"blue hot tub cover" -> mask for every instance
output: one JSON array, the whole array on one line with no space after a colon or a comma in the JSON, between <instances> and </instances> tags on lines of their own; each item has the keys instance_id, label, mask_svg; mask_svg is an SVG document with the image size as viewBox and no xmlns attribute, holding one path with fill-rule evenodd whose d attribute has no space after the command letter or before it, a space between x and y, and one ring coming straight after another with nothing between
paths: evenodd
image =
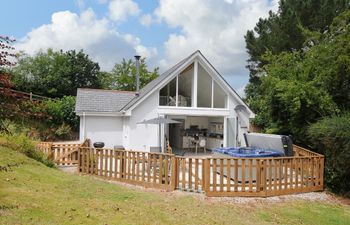
<instances>
[{"instance_id":1,"label":"blue hot tub cover","mask_svg":"<svg viewBox=\"0 0 350 225\"><path fill-rule=\"evenodd\" d=\"M285 156L283 155L285 154L278 150L269 149L265 149L252 147L232 147L228 148L219 148L212 150L215 152L228 155L233 157L244 158L255 158L272 157L276 157Z\"/></svg>"}]
</instances>

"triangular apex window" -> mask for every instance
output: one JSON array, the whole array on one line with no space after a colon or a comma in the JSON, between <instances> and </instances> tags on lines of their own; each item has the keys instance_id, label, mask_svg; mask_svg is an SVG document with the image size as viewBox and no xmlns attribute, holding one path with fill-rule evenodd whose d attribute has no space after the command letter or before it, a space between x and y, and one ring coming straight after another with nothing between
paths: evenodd
<instances>
[{"instance_id":1,"label":"triangular apex window","mask_svg":"<svg viewBox=\"0 0 350 225\"><path fill-rule=\"evenodd\" d=\"M201 63L194 62L185 69L161 89L159 93L159 106L186 107L191 107L214 108L227 108L227 95L218 84L204 68L199 64Z\"/></svg>"},{"instance_id":2,"label":"triangular apex window","mask_svg":"<svg viewBox=\"0 0 350 225\"><path fill-rule=\"evenodd\" d=\"M177 76L166 85L160 90L160 96L159 105L164 106L169 106L188 107L192 107L193 84L194 72L194 63L192 63Z\"/></svg>"}]
</instances>

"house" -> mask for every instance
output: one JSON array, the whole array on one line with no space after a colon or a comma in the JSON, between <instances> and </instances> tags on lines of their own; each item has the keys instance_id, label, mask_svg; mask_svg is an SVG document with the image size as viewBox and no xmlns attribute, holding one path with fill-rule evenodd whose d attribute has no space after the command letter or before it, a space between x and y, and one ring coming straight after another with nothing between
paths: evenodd
<instances>
[{"instance_id":1,"label":"house","mask_svg":"<svg viewBox=\"0 0 350 225\"><path fill-rule=\"evenodd\" d=\"M77 94L76 113L80 118L80 141L89 138L93 142L105 142L105 147L112 148L122 146L127 150L150 151L158 151L167 144L165 136L173 148L181 149L192 148L193 135L198 139L204 139L206 149L211 149L219 147L243 146L245 142L243 134L249 130L249 120L254 117L254 114L239 96L203 55L199 50L192 54L178 63L151 82L138 92L116 91L112 90L78 89ZM179 122L175 124L146 124L140 122L159 117L165 117Z\"/></svg>"}]
</instances>

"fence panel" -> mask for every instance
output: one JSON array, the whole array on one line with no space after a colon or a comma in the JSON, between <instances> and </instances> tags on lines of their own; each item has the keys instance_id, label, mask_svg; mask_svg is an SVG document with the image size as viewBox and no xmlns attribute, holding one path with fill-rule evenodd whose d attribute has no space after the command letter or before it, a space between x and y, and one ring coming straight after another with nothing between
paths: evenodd
<instances>
[{"instance_id":1,"label":"fence panel","mask_svg":"<svg viewBox=\"0 0 350 225\"><path fill-rule=\"evenodd\" d=\"M294 157L258 158L246 158L218 157L212 158L180 157L169 154L117 150L102 148L92 148L89 139L82 144L72 143L60 143L42 142L37 145L37 149L45 153L59 165L77 165L79 172L94 175L106 179L168 190L179 189L183 191L198 192L204 192L208 196L272 196L288 194L323 190L324 174L324 156L294 145Z\"/></svg>"},{"instance_id":2,"label":"fence panel","mask_svg":"<svg viewBox=\"0 0 350 225\"><path fill-rule=\"evenodd\" d=\"M274 196L288 194L323 190L323 164L324 160L323 156L312 156L308 156L267 158L262 158L258 159L254 158L210 158L206 159L208 166L206 177L206 196Z\"/></svg>"},{"instance_id":3,"label":"fence panel","mask_svg":"<svg viewBox=\"0 0 350 225\"><path fill-rule=\"evenodd\" d=\"M66 143L68 144L52 144L51 147L51 154L50 158L54 160L58 165L74 165L78 163L78 149L80 145L80 144L73 143L75 144Z\"/></svg>"},{"instance_id":4,"label":"fence panel","mask_svg":"<svg viewBox=\"0 0 350 225\"><path fill-rule=\"evenodd\" d=\"M79 150L79 158L78 171L83 173L95 175L106 179L120 181L133 184L169 190L173 190L175 186L172 182L173 165L175 161L174 159L174 155L170 154L153 153L145 152L131 151L117 150L102 148L80 147Z\"/></svg>"},{"instance_id":5,"label":"fence panel","mask_svg":"<svg viewBox=\"0 0 350 225\"><path fill-rule=\"evenodd\" d=\"M204 182L205 177L204 168L204 163L205 159L199 158L177 157L176 158L176 166L175 164L177 174L175 175L176 181L176 188L177 188L184 191L197 192L203 192L204 190L205 180Z\"/></svg>"}]
</instances>

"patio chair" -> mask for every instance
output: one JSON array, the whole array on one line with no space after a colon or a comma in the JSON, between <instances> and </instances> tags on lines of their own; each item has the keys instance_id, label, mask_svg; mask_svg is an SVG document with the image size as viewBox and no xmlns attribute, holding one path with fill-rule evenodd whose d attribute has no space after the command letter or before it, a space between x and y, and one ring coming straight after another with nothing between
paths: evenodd
<instances>
[{"instance_id":1,"label":"patio chair","mask_svg":"<svg viewBox=\"0 0 350 225\"><path fill-rule=\"evenodd\" d=\"M206 152L206 140L205 139L201 139L199 142L199 147L203 148L205 154Z\"/></svg>"},{"instance_id":2,"label":"patio chair","mask_svg":"<svg viewBox=\"0 0 350 225\"><path fill-rule=\"evenodd\" d=\"M176 99L170 96L169 95L170 102L169 100L168 106L176 106Z\"/></svg>"},{"instance_id":3,"label":"patio chair","mask_svg":"<svg viewBox=\"0 0 350 225\"><path fill-rule=\"evenodd\" d=\"M167 148L166 153L170 154L174 154L173 153L172 149L168 140L167 141Z\"/></svg>"}]
</instances>

